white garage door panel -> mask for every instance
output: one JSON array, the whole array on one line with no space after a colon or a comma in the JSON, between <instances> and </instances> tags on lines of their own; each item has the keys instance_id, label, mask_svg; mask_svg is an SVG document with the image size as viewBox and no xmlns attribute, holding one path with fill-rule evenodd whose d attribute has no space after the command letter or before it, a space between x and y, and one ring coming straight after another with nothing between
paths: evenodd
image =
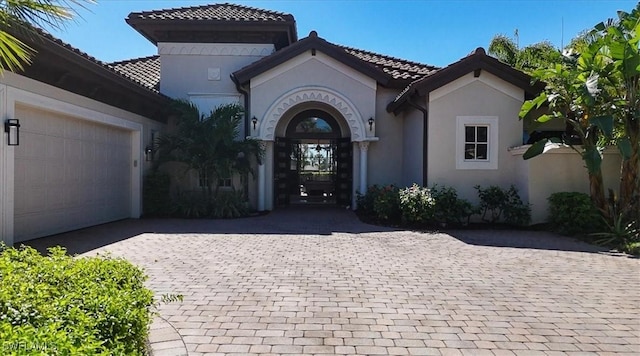
<instances>
[{"instance_id":1,"label":"white garage door panel","mask_svg":"<svg viewBox=\"0 0 640 356\"><path fill-rule=\"evenodd\" d=\"M131 206L131 132L109 126L88 122L33 108L16 106L16 116L21 121L21 140L15 151L15 241L17 242L129 217Z\"/></svg>"}]
</instances>

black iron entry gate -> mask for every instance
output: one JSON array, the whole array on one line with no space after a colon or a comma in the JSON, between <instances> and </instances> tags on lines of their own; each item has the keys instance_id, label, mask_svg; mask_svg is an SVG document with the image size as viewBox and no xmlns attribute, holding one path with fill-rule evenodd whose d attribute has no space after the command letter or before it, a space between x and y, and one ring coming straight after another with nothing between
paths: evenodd
<instances>
[{"instance_id":1,"label":"black iron entry gate","mask_svg":"<svg viewBox=\"0 0 640 356\"><path fill-rule=\"evenodd\" d=\"M327 155L330 159L330 174L323 177L321 181L307 182L304 175L314 176L308 173L303 173L304 166L310 163L301 158L301 140L286 138L277 138L274 147L274 201L276 207L284 207L296 202L306 203L314 201L318 202L331 203L341 206L351 206L353 177L352 144L349 137L329 140L318 145L317 151L323 150L328 151ZM319 200L313 198L316 193L320 195ZM299 199L302 194L305 199Z\"/></svg>"}]
</instances>

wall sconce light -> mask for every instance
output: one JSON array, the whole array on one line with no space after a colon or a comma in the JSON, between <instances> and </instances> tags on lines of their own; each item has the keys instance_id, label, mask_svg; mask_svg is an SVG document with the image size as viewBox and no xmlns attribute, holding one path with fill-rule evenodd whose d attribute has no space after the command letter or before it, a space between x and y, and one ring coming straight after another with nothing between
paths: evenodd
<instances>
[{"instance_id":1,"label":"wall sconce light","mask_svg":"<svg viewBox=\"0 0 640 356\"><path fill-rule=\"evenodd\" d=\"M153 147L149 146L148 145L145 149L145 160L148 161L153 161L154 155L154 151Z\"/></svg>"},{"instance_id":2,"label":"wall sconce light","mask_svg":"<svg viewBox=\"0 0 640 356\"><path fill-rule=\"evenodd\" d=\"M18 119L7 119L4 124L4 130L7 135L7 144L10 146L19 146L19 132L20 124Z\"/></svg>"},{"instance_id":3,"label":"wall sconce light","mask_svg":"<svg viewBox=\"0 0 640 356\"><path fill-rule=\"evenodd\" d=\"M373 117L371 117L368 119L368 123L369 125L370 131L372 131L373 125L375 121Z\"/></svg>"},{"instance_id":4,"label":"wall sconce light","mask_svg":"<svg viewBox=\"0 0 640 356\"><path fill-rule=\"evenodd\" d=\"M251 120L251 121L253 125L253 129L255 130L256 128L257 122L258 124L258 119L254 116Z\"/></svg>"}]
</instances>

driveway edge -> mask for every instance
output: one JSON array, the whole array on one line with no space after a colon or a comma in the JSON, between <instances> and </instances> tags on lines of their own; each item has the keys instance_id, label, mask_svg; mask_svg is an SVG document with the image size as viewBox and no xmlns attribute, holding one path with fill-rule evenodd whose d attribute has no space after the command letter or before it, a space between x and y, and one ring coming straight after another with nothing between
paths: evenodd
<instances>
[{"instance_id":1,"label":"driveway edge","mask_svg":"<svg viewBox=\"0 0 640 356\"><path fill-rule=\"evenodd\" d=\"M156 316L151 324L148 338L149 346L149 356L188 356L188 352L183 339L174 327L165 319L159 316Z\"/></svg>"}]
</instances>

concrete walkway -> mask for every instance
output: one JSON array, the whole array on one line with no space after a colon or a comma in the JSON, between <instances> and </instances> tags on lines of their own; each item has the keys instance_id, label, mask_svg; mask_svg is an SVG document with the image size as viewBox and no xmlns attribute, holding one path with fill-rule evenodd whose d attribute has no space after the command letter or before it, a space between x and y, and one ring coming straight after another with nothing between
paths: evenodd
<instances>
[{"instance_id":1,"label":"concrete walkway","mask_svg":"<svg viewBox=\"0 0 640 356\"><path fill-rule=\"evenodd\" d=\"M147 285L157 293L183 293L184 302L162 305L149 337L154 355L290 354L433 355L640 355L640 260L607 253L590 246L548 233L513 231L449 231L445 233L423 233L377 227L360 223L351 211L315 208L279 210L262 217L232 220L129 220L29 242L39 249L58 244L67 246L70 252L91 255L108 251L142 266L150 277Z\"/></svg>"}]
</instances>

